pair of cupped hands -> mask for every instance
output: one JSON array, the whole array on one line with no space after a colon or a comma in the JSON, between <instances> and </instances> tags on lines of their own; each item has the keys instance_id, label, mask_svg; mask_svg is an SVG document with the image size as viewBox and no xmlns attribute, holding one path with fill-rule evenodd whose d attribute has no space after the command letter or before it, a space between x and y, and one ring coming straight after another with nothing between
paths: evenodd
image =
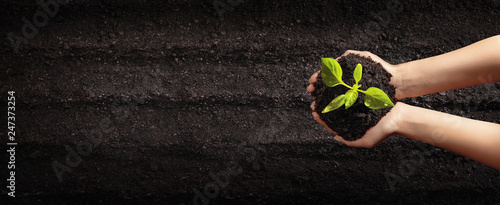
<instances>
[{"instance_id":1,"label":"pair of cupped hands","mask_svg":"<svg viewBox=\"0 0 500 205\"><path fill-rule=\"evenodd\" d=\"M321 119L319 115L315 109L315 101L311 104L311 108L313 111L312 115L317 122L322 125L331 132L336 135L334 139L347 145L353 147L361 147L370 148L377 145L392 135L396 132L399 120L398 114L399 112L400 102L397 102L393 108L374 126L368 130L360 139L353 141L349 141L345 140L335 132L335 127L331 128L327 126L325 122ZM396 87L396 91L395 98L399 100L402 98L398 94L398 89L394 82L394 77L399 74L395 66L388 63L376 55L370 52L366 51L360 51L348 50L341 56L336 59L337 60L349 54L353 54L372 59L375 63L380 63L385 70L392 75L391 81L388 83ZM309 80L310 84L307 88L308 93L313 93L315 89L314 85L317 81L317 78L320 71L318 71L311 76Z\"/></svg>"}]
</instances>

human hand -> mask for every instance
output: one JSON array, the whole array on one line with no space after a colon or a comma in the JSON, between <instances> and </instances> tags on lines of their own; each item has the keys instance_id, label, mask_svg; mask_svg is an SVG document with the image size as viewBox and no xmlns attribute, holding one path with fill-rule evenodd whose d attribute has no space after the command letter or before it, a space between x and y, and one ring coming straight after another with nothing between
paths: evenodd
<instances>
[{"instance_id":1,"label":"human hand","mask_svg":"<svg viewBox=\"0 0 500 205\"><path fill-rule=\"evenodd\" d=\"M326 128L331 132L338 136L335 136L335 140L342 142L349 146L356 147L364 147L369 148L374 146L378 144L396 132L397 130L399 120L398 115L399 112L397 110L401 108L403 103L396 103L395 107L393 107L389 113L385 116L373 127L368 130L363 137L357 140L353 141L348 141L344 140L340 135L331 128L327 126L325 122L321 119L319 115L315 110L315 101L311 105L311 109L314 110L312 114L315 120ZM383 60L379 57L369 52L365 51L361 52L357 51L348 50L341 56L338 59L349 54L355 54L364 57L370 58L374 61L381 64L384 68L388 72L393 76L388 84L390 84L396 87L396 99L398 94L397 89L398 82L397 81L398 77L398 73L396 68L392 65ZM314 83L316 83L319 71L313 74L309 80L310 84L307 89L308 92L313 93L315 89Z\"/></svg>"}]
</instances>

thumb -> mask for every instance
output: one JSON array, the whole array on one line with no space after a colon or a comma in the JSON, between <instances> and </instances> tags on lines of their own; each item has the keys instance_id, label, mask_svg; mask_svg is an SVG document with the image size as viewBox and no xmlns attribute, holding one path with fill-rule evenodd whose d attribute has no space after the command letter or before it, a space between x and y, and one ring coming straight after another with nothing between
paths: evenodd
<instances>
[{"instance_id":1,"label":"thumb","mask_svg":"<svg viewBox=\"0 0 500 205\"><path fill-rule=\"evenodd\" d=\"M358 147L371 148L379 144L384 140L387 138L387 134L384 133L383 128L382 130L380 126L374 126L367 131L363 137L354 141L348 141L344 139L340 136L335 136L334 139L347 145L347 146L354 147Z\"/></svg>"}]
</instances>

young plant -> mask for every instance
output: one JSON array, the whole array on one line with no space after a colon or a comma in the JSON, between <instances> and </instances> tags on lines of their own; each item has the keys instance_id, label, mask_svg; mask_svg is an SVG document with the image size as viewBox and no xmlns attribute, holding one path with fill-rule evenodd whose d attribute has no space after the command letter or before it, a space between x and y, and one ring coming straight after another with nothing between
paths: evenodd
<instances>
[{"instance_id":1,"label":"young plant","mask_svg":"<svg viewBox=\"0 0 500 205\"><path fill-rule=\"evenodd\" d=\"M371 109L378 109L388 107L393 107L394 105L386 93L380 89L375 87L371 87L366 90L367 91L359 89L361 86L359 83L362 77L362 64L357 64L354 71L353 76L355 80L355 84L352 87L343 82L342 77L342 70L338 62L331 58L322 58L322 65L321 76L323 80L328 87L334 87L338 85L342 85L350 89L346 93L339 96L334 99L323 109L322 113L326 113L334 110L339 108L345 104L345 109L347 109L353 105L356 101L358 97L358 92L362 92L365 96L364 101L365 106Z\"/></svg>"}]
</instances>

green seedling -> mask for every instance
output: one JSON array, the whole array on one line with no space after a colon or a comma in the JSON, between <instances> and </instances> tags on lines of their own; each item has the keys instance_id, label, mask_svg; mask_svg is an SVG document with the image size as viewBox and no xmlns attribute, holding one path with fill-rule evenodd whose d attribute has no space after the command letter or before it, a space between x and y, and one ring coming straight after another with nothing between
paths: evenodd
<instances>
[{"instance_id":1,"label":"green seedling","mask_svg":"<svg viewBox=\"0 0 500 205\"><path fill-rule=\"evenodd\" d=\"M323 109L322 113L326 113L334 110L339 108L345 104L345 109L347 109L353 105L356 101L358 97L358 92L362 92L365 96L364 101L365 106L371 109L378 109L388 107L393 107L394 105L386 93L380 89L375 87L371 87L366 90L358 89L362 86L359 83L362 77L362 65L358 63L354 71L353 76L355 80L355 84L352 87L343 82L342 77L342 71L341 67L338 62L334 59L330 58L322 58L322 65L321 76L323 80L328 87L334 87L338 85L342 85L350 89L346 93L339 96L334 99Z\"/></svg>"}]
</instances>

